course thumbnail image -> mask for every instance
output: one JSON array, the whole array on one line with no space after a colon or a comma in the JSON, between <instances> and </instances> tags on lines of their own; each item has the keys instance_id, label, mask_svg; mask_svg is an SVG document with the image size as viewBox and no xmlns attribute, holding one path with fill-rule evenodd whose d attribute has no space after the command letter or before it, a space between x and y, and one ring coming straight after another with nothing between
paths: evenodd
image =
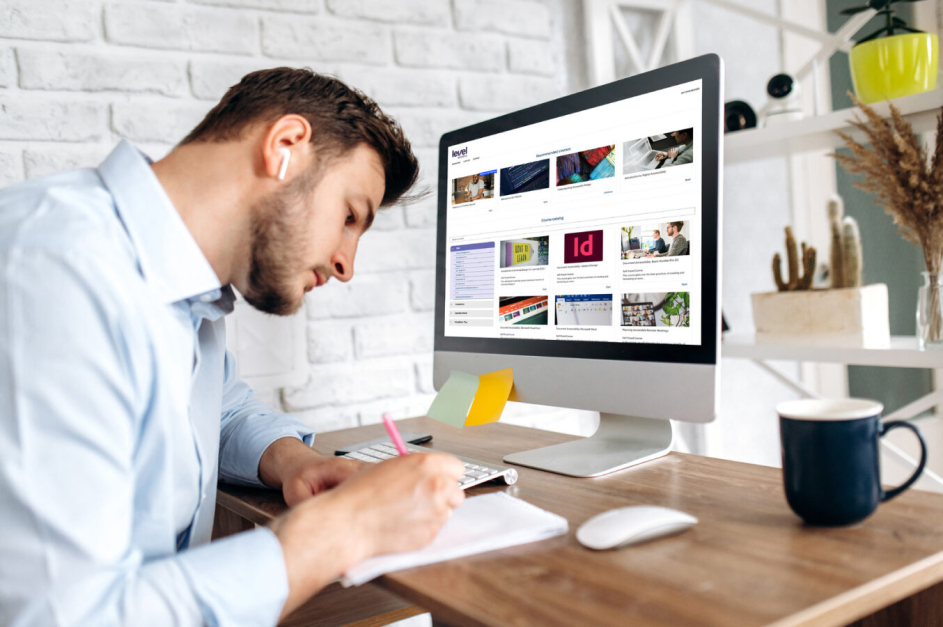
<instances>
[{"instance_id":1,"label":"course thumbnail image","mask_svg":"<svg viewBox=\"0 0 943 627\"><path fill-rule=\"evenodd\" d=\"M596 230L584 232L564 234L564 264L591 262L598 262L603 260L603 230Z\"/></svg>"},{"instance_id":2,"label":"course thumbnail image","mask_svg":"<svg viewBox=\"0 0 943 627\"><path fill-rule=\"evenodd\" d=\"M629 260L663 257L684 256L690 254L690 221L678 221L655 223L623 227L620 229L621 251L621 260Z\"/></svg>"},{"instance_id":3,"label":"course thumbnail image","mask_svg":"<svg viewBox=\"0 0 943 627\"><path fill-rule=\"evenodd\" d=\"M549 262L549 236L534 237L500 241L500 268L539 266L546 266Z\"/></svg>"},{"instance_id":4,"label":"course thumbnail image","mask_svg":"<svg viewBox=\"0 0 943 627\"><path fill-rule=\"evenodd\" d=\"M692 127L680 130L630 141L623 143L623 174L631 174L693 163L694 155L694 132Z\"/></svg>"},{"instance_id":5,"label":"course thumbnail image","mask_svg":"<svg viewBox=\"0 0 943 627\"><path fill-rule=\"evenodd\" d=\"M515 297L500 297L499 302L499 308L498 319L499 325L507 326L512 325L546 325L548 321L548 296L517 296Z\"/></svg>"},{"instance_id":6,"label":"course thumbnail image","mask_svg":"<svg viewBox=\"0 0 943 627\"><path fill-rule=\"evenodd\" d=\"M622 295L622 327L681 327L686 328L690 326L690 292L670 292L668 293L631 293Z\"/></svg>"},{"instance_id":7,"label":"course thumbnail image","mask_svg":"<svg viewBox=\"0 0 943 627\"><path fill-rule=\"evenodd\" d=\"M452 180L452 203L453 205L493 198L494 194L494 179L496 170L490 171L457 178Z\"/></svg>"},{"instance_id":8,"label":"course thumbnail image","mask_svg":"<svg viewBox=\"0 0 943 627\"><path fill-rule=\"evenodd\" d=\"M555 324L562 326L612 326L613 296L610 294L578 294L576 295L556 295Z\"/></svg>"},{"instance_id":9,"label":"course thumbnail image","mask_svg":"<svg viewBox=\"0 0 943 627\"><path fill-rule=\"evenodd\" d=\"M576 152L557 157L556 163L557 171L557 186L562 186L613 177L615 168L615 146L611 145L584 151Z\"/></svg>"},{"instance_id":10,"label":"course thumbnail image","mask_svg":"<svg viewBox=\"0 0 943 627\"><path fill-rule=\"evenodd\" d=\"M537 161L501 169L500 174L500 196L506 196L549 188L549 159Z\"/></svg>"}]
</instances>

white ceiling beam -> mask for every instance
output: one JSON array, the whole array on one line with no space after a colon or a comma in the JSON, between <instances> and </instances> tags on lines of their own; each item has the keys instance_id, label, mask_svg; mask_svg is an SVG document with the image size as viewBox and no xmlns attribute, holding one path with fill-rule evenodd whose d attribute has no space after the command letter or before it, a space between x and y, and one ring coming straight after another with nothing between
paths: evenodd
<instances>
[{"instance_id":1,"label":"white ceiling beam","mask_svg":"<svg viewBox=\"0 0 943 627\"><path fill-rule=\"evenodd\" d=\"M675 2L671 0L614 0L613 5L623 8L661 12L674 7Z\"/></svg>"},{"instance_id":2,"label":"white ceiling beam","mask_svg":"<svg viewBox=\"0 0 943 627\"><path fill-rule=\"evenodd\" d=\"M873 8L851 16L848 20L834 35L834 39L831 43L823 45L819 52L795 73L796 80L802 81L812 70L816 63L821 64L827 63L829 58L840 48L850 40L877 12Z\"/></svg>"},{"instance_id":3,"label":"white ceiling beam","mask_svg":"<svg viewBox=\"0 0 943 627\"><path fill-rule=\"evenodd\" d=\"M612 0L584 0L583 4L588 54L588 61L592 84L601 85L615 80L615 64L612 34L609 12Z\"/></svg>"},{"instance_id":4,"label":"white ceiling beam","mask_svg":"<svg viewBox=\"0 0 943 627\"><path fill-rule=\"evenodd\" d=\"M624 46L632 64L635 68L636 72L645 72L647 67L642 55L635 41L624 20L624 17L621 12L621 7L616 4L610 5L610 17L618 35Z\"/></svg>"},{"instance_id":5,"label":"white ceiling beam","mask_svg":"<svg viewBox=\"0 0 943 627\"><path fill-rule=\"evenodd\" d=\"M801 24L780 18L778 16L761 11L727 0L699 0L702 2L716 6L748 17L756 21L764 23L808 37L826 43L831 43L834 38L833 34L822 30L811 28Z\"/></svg>"},{"instance_id":6,"label":"white ceiling beam","mask_svg":"<svg viewBox=\"0 0 943 627\"><path fill-rule=\"evenodd\" d=\"M674 9L674 25L672 37L672 46L675 62L695 57L694 35L693 0L677 0Z\"/></svg>"},{"instance_id":7,"label":"white ceiling beam","mask_svg":"<svg viewBox=\"0 0 943 627\"><path fill-rule=\"evenodd\" d=\"M652 70L658 67L659 63L663 56L667 41L673 25L675 14L674 8L664 11L659 21L648 60L647 70Z\"/></svg>"}]
</instances>

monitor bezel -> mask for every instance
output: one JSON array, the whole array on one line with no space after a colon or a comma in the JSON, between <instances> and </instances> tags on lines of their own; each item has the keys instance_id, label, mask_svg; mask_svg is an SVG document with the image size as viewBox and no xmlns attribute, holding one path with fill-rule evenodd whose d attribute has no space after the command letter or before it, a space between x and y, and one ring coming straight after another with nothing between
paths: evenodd
<instances>
[{"instance_id":1,"label":"monitor bezel","mask_svg":"<svg viewBox=\"0 0 943 627\"><path fill-rule=\"evenodd\" d=\"M717 364L719 357L718 257L721 141L721 84L722 62L717 55L706 55L610 83L446 133L440 139L439 156L435 323L434 351L650 362ZM701 267L702 303L701 345L648 343L630 343L566 340L458 337L445 335L445 274L447 270L448 246L446 231L448 184L449 147L648 93L698 80L702 80L701 163L702 204ZM616 310L617 295L614 290L613 301Z\"/></svg>"}]
</instances>

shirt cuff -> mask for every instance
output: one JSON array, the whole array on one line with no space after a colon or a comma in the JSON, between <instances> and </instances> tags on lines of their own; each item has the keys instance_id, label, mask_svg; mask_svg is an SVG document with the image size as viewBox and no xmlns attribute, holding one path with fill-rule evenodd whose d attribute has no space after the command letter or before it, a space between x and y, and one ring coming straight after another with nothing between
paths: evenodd
<instances>
[{"instance_id":1,"label":"shirt cuff","mask_svg":"<svg viewBox=\"0 0 943 627\"><path fill-rule=\"evenodd\" d=\"M281 545L273 532L264 526L254 530L234 535L178 554L179 563L193 590L207 625L276 625L289 591L286 568Z\"/></svg>"},{"instance_id":2,"label":"shirt cuff","mask_svg":"<svg viewBox=\"0 0 943 627\"><path fill-rule=\"evenodd\" d=\"M268 419L257 419L245 422L231 436L220 456L220 478L227 483L257 487L268 487L261 480L259 473L259 464L263 454L274 441L286 437L292 437L300 440L309 446L313 444L315 432L292 414L274 414Z\"/></svg>"}]
</instances>

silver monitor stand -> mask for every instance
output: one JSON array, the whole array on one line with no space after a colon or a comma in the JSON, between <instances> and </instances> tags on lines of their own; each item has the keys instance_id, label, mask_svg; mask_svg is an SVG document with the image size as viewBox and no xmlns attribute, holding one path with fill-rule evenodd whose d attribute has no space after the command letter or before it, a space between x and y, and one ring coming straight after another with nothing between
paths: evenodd
<instances>
[{"instance_id":1,"label":"silver monitor stand","mask_svg":"<svg viewBox=\"0 0 943 627\"><path fill-rule=\"evenodd\" d=\"M599 427L592 436L569 442L511 454L504 457L504 462L575 477L596 477L630 467L663 456L671 450L672 440L672 427L670 421L600 412Z\"/></svg>"},{"instance_id":2,"label":"silver monitor stand","mask_svg":"<svg viewBox=\"0 0 943 627\"><path fill-rule=\"evenodd\" d=\"M719 380L717 364L709 364L617 361L560 357L552 358L523 355L437 351L434 355L433 380L438 390L454 370L479 374L513 367L514 383L511 400L561 408L575 408L599 411L600 419L596 432L590 437L557 445L510 454L504 457L505 462L576 477L599 476L645 462L666 454L672 447L674 435L683 442L690 424L710 422L716 416ZM683 382L683 394L677 390L678 382ZM622 411L633 411L634 416L624 415ZM670 420L682 421L673 426Z\"/></svg>"}]
</instances>

